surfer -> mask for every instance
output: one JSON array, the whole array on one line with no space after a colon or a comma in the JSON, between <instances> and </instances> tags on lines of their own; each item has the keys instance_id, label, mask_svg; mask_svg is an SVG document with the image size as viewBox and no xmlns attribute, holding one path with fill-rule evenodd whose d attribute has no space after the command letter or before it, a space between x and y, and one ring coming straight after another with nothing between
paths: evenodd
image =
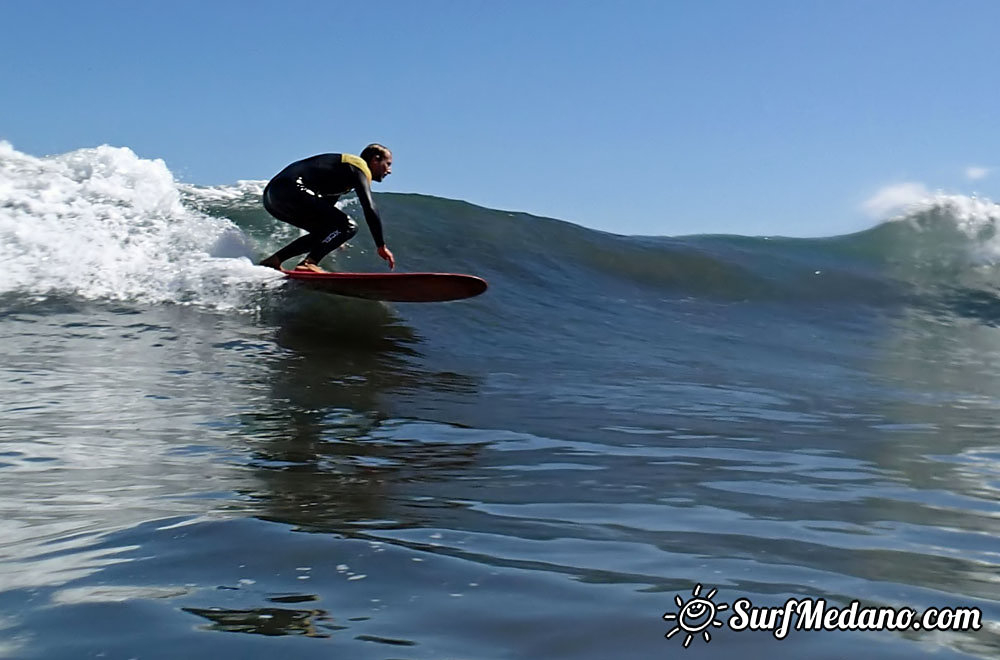
<instances>
[{"instance_id":1,"label":"surfer","mask_svg":"<svg viewBox=\"0 0 1000 660\"><path fill-rule=\"evenodd\" d=\"M385 244L381 221L372 199L370 186L373 181L380 182L391 173L392 155L389 149L379 144L369 144L358 156L347 154L322 154L292 163L280 172L268 183L263 193L263 206L273 217L309 232L260 262L264 266L280 269L285 260L304 253L306 257L296 266L296 270L326 272L317 265L323 257L343 244L357 233L357 224L334 205L341 195L354 190L362 207L365 219L378 250L378 255L388 263L390 270L394 268L394 256Z\"/></svg>"}]
</instances>

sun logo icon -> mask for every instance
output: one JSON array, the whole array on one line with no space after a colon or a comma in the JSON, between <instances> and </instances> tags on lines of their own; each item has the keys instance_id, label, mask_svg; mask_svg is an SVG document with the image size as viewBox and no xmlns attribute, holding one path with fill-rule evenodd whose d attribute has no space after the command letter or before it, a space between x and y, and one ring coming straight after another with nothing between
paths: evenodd
<instances>
[{"instance_id":1,"label":"sun logo icon","mask_svg":"<svg viewBox=\"0 0 1000 660\"><path fill-rule=\"evenodd\" d=\"M675 603L679 609L677 613L666 612L662 618L666 621L676 620L676 625L664 635L668 639L682 631L687 634L683 645L684 649L689 646L694 636L700 633L706 643L711 642L711 636L709 630L712 626L720 627L724 624L714 619L717 613L728 608L728 604L724 603L716 604L712 600L718 589L712 589L705 597L701 596L702 585L698 583L692 591L692 598L685 602L679 595L675 595Z\"/></svg>"}]
</instances>

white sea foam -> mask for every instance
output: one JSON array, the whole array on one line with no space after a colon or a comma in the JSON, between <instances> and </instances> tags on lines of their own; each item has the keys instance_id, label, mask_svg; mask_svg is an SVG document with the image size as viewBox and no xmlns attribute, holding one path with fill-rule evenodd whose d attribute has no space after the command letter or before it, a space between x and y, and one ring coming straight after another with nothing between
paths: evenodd
<instances>
[{"instance_id":1,"label":"white sea foam","mask_svg":"<svg viewBox=\"0 0 1000 660\"><path fill-rule=\"evenodd\" d=\"M963 252L979 263L986 262L996 263L1000 257L1000 205L986 198L939 193L910 205L906 211L891 221L904 223L919 233L929 234L930 246L940 249L957 239Z\"/></svg>"},{"instance_id":2,"label":"white sea foam","mask_svg":"<svg viewBox=\"0 0 1000 660\"><path fill-rule=\"evenodd\" d=\"M204 186L199 186L188 184L179 184L178 187L182 194L203 203L238 202L242 200L251 200L258 205L260 197L268 181L250 180L241 180L232 185Z\"/></svg>"},{"instance_id":3,"label":"white sea foam","mask_svg":"<svg viewBox=\"0 0 1000 660\"><path fill-rule=\"evenodd\" d=\"M897 275L914 284L988 291L996 295L1000 273L1000 206L988 199L968 196L938 193L911 205L888 223L888 227L897 227L905 230L894 235L894 242L885 248L893 257L892 262Z\"/></svg>"},{"instance_id":4,"label":"white sea foam","mask_svg":"<svg viewBox=\"0 0 1000 660\"><path fill-rule=\"evenodd\" d=\"M914 223L916 219L934 211L938 216L951 218L955 227L971 238L979 236L984 229L993 229L1000 220L1000 205L987 198L937 193L920 199L909 204L900 215L895 216L894 220L905 220Z\"/></svg>"},{"instance_id":5,"label":"white sea foam","mask_svg":"<svg viewBox=\"0 0 1000 660\"><path fill-rule=\"evenodd\" d=\"M180 183L177 187L181 194L181 199L186 202L190 202L196 205L213 204L226 204L237 208L245 205L260 208L260 198L268 181L238 181L233 184L221 186L198 186L187 183Z\"/></svg>"},{"instance_id":6,"label":"white sea foam","mask_svg":"<svg viewBox=\"0 0 1000 660\"><path fill-rule=\"evenodd\" d=\"M1000 226L1000 205L987 198L931 191L921 183L905 183L885 187L865 203L864 208L875 217L889 218L889 222L905 224L921 233L951 233L969 240L977 247L1000 254L1000 243L997 239L997 230Z\"/></svg>"},{"instance_id":7,"label":"white sea foam","mask_svg":"<svg viewBox=\"0 0 1000 660\"><path fill-rule=\"evenodd\" d=\"M53 293L91 299L132 300L143 302L177 302L223 308L244 306L249 291L275 285L281 280L276 272L252 265L250 242L232 222L200 213L183 205L180 187L162 160L141 159L129 149L103 146L42 158L25 155L6 142L0 142L0 261L5 265L0 274L0 294L48 295Z\"/></svg>"}]
</instances>

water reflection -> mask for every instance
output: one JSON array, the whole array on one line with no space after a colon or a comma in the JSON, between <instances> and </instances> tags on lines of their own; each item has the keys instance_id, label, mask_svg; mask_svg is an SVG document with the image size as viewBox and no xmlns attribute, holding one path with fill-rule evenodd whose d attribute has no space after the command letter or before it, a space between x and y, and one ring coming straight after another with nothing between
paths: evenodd
<instances>
[{"instance_id":1,"label":"water reflection","mask_svg":"<svg viewBox=\"0 0 1000 660\"><path fill-rule=\"evenodd\" d=\"M348 629L346 627L333 624L333 618L323 609L303 610L276 608L259 608L242 610L215 608L190 608L186 607L181 610L202 617L213 622L202 629L226 632L233 632L271 636L299 635L323 638L330 636L329 632Z\"/></svg>"},{"instance_id":2,"label":"water reflection","mask_svg":"<svg viewBox=\"0 0 1000 660\"><path fill-rule=\"evenodd\" d=\"M243 493L259 505L258 516L304 528L335 531L376 520L398 525L407 514L391 504L399 483L452 476L455 470L475 463L482 443L437 442L399 432L407 423L401 417L419 414L423 402L434 401L442 392L461 397L477 393L477 379L452 372L435 372L427 369L420 351L421 338L386 306L366 301L342 301L318 314L293 311L281 319L273 338L282 351L268 363L267 384L269 392L259 408L241 417L242 428L253 451L252 465L259 485Z\"/></svg>"}]
</instances>

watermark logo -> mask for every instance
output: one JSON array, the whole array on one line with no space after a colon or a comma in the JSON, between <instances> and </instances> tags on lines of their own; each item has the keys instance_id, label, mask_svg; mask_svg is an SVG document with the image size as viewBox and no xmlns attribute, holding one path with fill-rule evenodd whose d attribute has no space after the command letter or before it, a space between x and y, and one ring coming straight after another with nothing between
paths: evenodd
<instances>
[{"instance_id":1,"label":"watermark logo","mask_svg":"<svg viewBox=\"0 0 1000 660\"><path fill-rule=\"evenodd\" d=\"M700 583L693 588L690 599L685 600L678 594L674 599L678 611L665 613L662 619L675 624L665 635L668 640L679 633L685 633L683 647L688 648L692 640L700 635L706 643L712 641L711 630L725 625L734 631L768 631L778 640L785 639L791 631L900 631L904 630L961 631L979 631L982 626L982 612L980 608L927 608L921 611L908 607L869 607L854 599L845 607L835 607L822 598L789 599L780 607L756 607L748 598L739 598L732 603L732 613L725 622L716 618L719 613L730 608L729 604L712 602L718 590L714 588L704 595L700 595L703 587Z\"/></svg>"},{"instance_id":2,"label":"watermark logo","mask_svg":"<svg viewBox=\"0 0 1000 660\"><path fill-rule=\"evenodd\" d=\"M668 639L682 631L687 634L683 644L684 649L688 647L695 635L701 634L706 643L711 642L711 635L709 631L713 626L721 628L723 623L715 619L718 612L728 608L728 604L722 603L717 604L712 601L718 590L713 588L705 597L701 596L702 584L697 584L692 591L692 599L685 601L677 594L674 601L679 609L676 613L665 613L662 618L666 621L676 621L675 626L664 635Z\"/></svg>"}]
</instances>

